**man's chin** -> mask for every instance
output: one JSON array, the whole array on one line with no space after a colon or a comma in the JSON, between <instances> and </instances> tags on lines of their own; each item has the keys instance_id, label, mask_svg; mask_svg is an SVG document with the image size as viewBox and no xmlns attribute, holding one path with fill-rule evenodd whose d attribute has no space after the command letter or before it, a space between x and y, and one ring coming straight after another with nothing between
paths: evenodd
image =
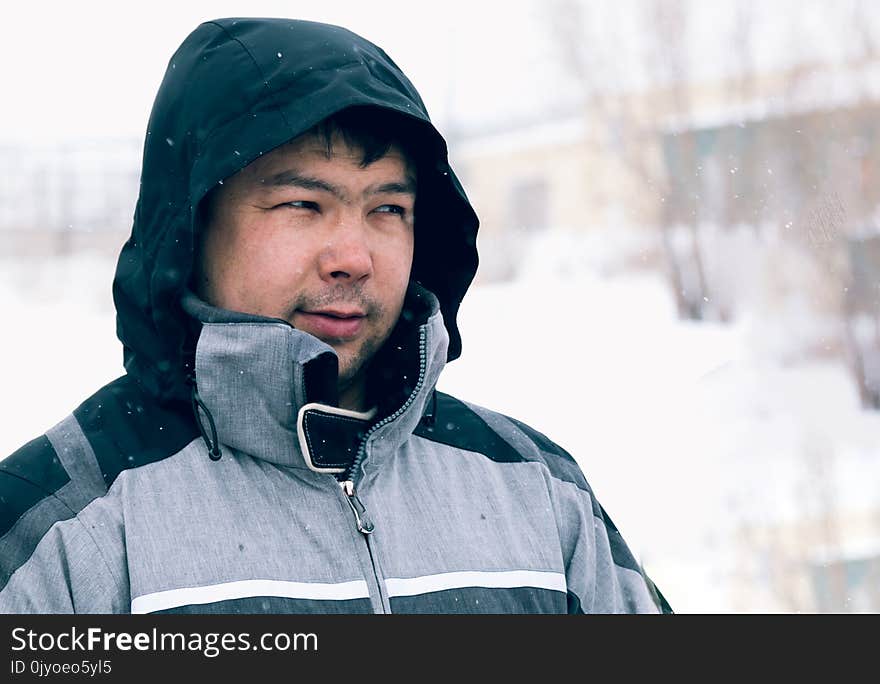
<instances>
[{"instance_id":1,"label":"man's chin","mask_svg":"<svg viewBox=\"0 0 880 684\"><path fill-rule=\"evenodd\" d=\"M364 382L369 364L375 353L377 347L371 340L363 343L354 348L346 345L341 348L334 347L338 360L338 384L340 391Z\"/></svg>"},{"instance_id":2,"label":"man's chin","mask_svg":"<svg viewBox=\"0 0 880 684\"><path fill-rule=\"evenodd\" d=\"M357 365L340 365L337 382L340 389L347 388L360 381L363 375L363 366L359 364Z\"/></svg>"}]
</instances>

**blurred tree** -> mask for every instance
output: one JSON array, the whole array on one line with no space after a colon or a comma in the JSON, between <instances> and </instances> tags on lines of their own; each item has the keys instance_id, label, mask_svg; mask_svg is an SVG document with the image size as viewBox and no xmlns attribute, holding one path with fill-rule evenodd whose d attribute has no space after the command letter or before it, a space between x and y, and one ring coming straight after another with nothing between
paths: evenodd
<instances>
[{"instance_id":1,"label":"blurred tree","mask_svg":"<svg viewBox=\"0 0 880 684\"><path fill-rule=\"evenodd\" d=\"M680 135L675 146L664 146L664 134L670 126L677 126L689 120L692 110L691 68L693 56L689 53L687 0L644 0L633 23L638 37L625 59L615 35L626 35L623 25L631 19L601 3L587 3L580 0L552 0L546 17L563 66L571 72L582 91L583 101L598 152L607 158L613 158L623 174L616 177L635 191L631 196L649 200L648 210L638 212L639 218L653 223L660 229L670 284L680 317L690 319L703 319L712 306L703 261L697 211L699 196L694 173L697 167L695 143L690 135Z\"/></svg>"},{"instance_id":2,"label":"blurred tree","mask_svg":"<svg viewBox=\"0 0 880 684\"><path fill-rule=\"evenodd\" d=\"M875 283L880 282L880 264L857 256L869 247L864 236L880 234L880 104L870 91L871 73L878 68L878 24L872 2L857 0L833 12L823 3L809 2L779 25L775 39L789 57L777 64L758 63L756 34L763 29L761 7L749 0L733 3L732 26L718 27L718 39L727 41L729 65L708 82L696 77L701 56L691 50L693 3L686 0L647 0L616 12L608 3L556 0L549 4L548 26L564 67L576 78L599 156L608 160L609 174L623 187L614 201L648 200L649 207L639 216L660 230L670 286L681 318L728 321L750 307L758 311L770 337L789 338L778 350L786 362L812 356L846 358L864 406L880 408L880 313ZM841 36L849 36L854 46L835 64L816 47L834 24Z\"/></svg>"}]
</instances>

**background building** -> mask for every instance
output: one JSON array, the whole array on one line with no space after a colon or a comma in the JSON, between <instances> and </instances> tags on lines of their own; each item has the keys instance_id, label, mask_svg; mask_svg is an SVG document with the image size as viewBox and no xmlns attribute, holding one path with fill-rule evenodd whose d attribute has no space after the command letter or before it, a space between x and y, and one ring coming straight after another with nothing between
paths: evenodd
<instances>
[{"instance_id":1,"label":"background building","mask_svg":"<svg viewBox=\"0 0 880 684\"><path fill-rule=\"evenodd\" d=\"M132 224L139 180L142 142L135 139L95 139L71 141L57 146L21 143L0 144L0 254L13 257L76 253L85 249L117 253Z\"/></svg>"}]
</instances>

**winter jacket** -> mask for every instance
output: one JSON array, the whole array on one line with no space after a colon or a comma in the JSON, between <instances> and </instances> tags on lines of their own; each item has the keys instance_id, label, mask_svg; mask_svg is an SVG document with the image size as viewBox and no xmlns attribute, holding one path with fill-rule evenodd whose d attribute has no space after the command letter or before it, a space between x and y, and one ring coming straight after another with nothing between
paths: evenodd
<instances>
[{"instance_id":1,"label":"winter jacket","mask_svg":"<svg viewBox=\"0 0 880 684\"><path fill-rule=\"evenodd\" d=\"M456 311L476 271L476 216L447 160L445 145L414 88L383 51L343 28L289 20L227 19L204 23L189 36L172 58L151 114L133 230L120 255L114 286L118 334L123 344L126 373L82 403L69 417L0 462L0 608L1 612L154 613L376 612L465 613L670 612L669 606L641 570L571 456L544 436L520 422L439 392L435 386L445 363L461 353ZM381 107L419 146L416 245L411 282L399 322L371 365L368 393L376 405L366 414L342 410L336 404L336 354L329 345L281 320L227 311L205 304L189 290L200 203L208 191L254 159L346 107Z\"/></svg>"}]
</instances>

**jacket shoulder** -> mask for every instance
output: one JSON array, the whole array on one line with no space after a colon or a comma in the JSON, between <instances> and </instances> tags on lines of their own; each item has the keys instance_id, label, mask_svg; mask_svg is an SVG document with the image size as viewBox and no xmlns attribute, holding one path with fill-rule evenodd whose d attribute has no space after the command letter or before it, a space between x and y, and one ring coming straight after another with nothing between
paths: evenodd
<instances>
[{"instance_id":1,"label":"jacket shoulder","mask_svg":"<svg viewBox=\"0 0 880 684\"><path fill-rule=\"evenodd\" d=\"M4 587L14 573L28 561L56 524L73 521L90 502L103 497L121 472L174 455L199 434L190 413L157 403L127 375L103 387L86 400L61 422L0 461L0 590Z\"/></svg>"},{"instance_id":2,"label":"jacket shoulder","mask_svg":"<svg viewBox=\"0 0 880 684\"><path fill-rule=\"evenodd\" d=\"M60 461L53 445L45 434L32 440L5 458L0 463L0 540L4 537L22 516L44 500L56 498L56 493L70 481L70 476Z\"/></svg>"},{"instance_id":3,"label":"jacket shoulder","mask_svg":"<svg viewBox=\"0 0 880 684\"><path fill-rule=\"evenodd\" d=\"M59 458L49 438L44 434L30 441L0 462L0 590L4 587L12 575L31 555L43 537L55 523L73 518L77 513L65 500L64 492L70 488L71 477Z\"/></svg>"},{"instance_id":4,"label":"jacket shoulder","mask_svg":"<svg viewBox=\"0 0 880 684\"><path fill-rule=\"evenodd\" d=\"M126 375L106 385L75 409L73 415L97 463L106 486L108 489L122 471L169 458L181 450L199 434L190 406L185 403L160 403L130 376Z\"/></svg>"},{"instance_id":5,"label":"jacket shoulder","mask_svg":"<svg viewBox=\"0 0 880 684\"><path fill-rule=\"evenodd\" d=\"M566 483L558 492L565 501L576 502L574 508L580 515L562 515L559 523L571 532L574 545L583 537L583 513L597 522L588 526L591 538L598 534L603 540L611 568L622 568L636 573L644 579L654 604L662 612L671 612L669 605L644 572L625 542L617 527L597 500L576 460L564 449L548 437L524 422L478 405L460 400L443 392L436 392L431 407L413 434L450 446L479 453L495 462L512 463L543 463L555 483ZM614 570L607 575L611 576L618 570ZM569 489L572 484L578 489Z\"/></svg>"},{"instance_id":6,"label":"jacket shoulder","mask_svg":"<svg viewBox=\"0 0 880 684\"><path fill-rule=\"evenodd\" d=\"M588 492L592 492L578 464L568 452L545 435L519 420L436 390L428 412L413 434L440 443L479 453L493 461L509 463L524 462L540 462L546 466L553 477L571 483Z\"/></svg>"},{"instance_id":7,"label":"jacket shoulder","mask_svg":"<svg viewBox=\"0 0 880 684\"><path fill-rule=\"evenodd\" d=\"M45 500L54 499L71 517L90 500L105 493L120 472L173 455L199 433L187 413L158 405L127 375L99 389L57 425L24 445L0 461L0 540L23 515Z\"/></svg>"}]
</instances>

